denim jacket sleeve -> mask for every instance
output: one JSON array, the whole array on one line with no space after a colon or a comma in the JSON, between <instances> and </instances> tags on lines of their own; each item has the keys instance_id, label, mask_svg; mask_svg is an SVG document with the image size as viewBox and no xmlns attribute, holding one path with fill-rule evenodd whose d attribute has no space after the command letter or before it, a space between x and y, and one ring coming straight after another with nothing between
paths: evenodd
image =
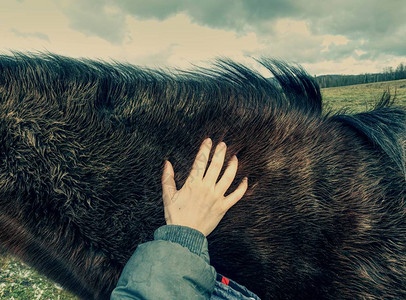
<instances>
[{"instance_id":1,"label":"denim jacket sleeve","mask_svg":"<svg viewBox=\"0 0 406 300\"><path fill-rule=\"evenodd\" d=\"M117 285L111 295L111 300L126 299L202 299L209 299L214 288L216 277L216 271L209 263L208 245L207 240L201 232L188 227L173 225L165 225L157 229L154 234L154 241L149 242L139 245L134 253L125 266L120 277Z\"/></svg>"}]
</instances>

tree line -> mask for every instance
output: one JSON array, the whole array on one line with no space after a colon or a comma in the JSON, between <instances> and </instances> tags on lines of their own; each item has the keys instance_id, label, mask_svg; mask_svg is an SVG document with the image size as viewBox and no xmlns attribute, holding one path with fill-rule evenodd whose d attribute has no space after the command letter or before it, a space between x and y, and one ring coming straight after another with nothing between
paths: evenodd
<instances>
[{"instance_id":1,"label":"tree line","mask_svg":"<svg viewBox=\"0 0 406 300\"><path fill-rule=\"evenodd\" d=\"M315 76L316 81L317 81L321 88L341 86L360 84L377 82L395 80L402 79L406 79L406 63L400 63L395 69L391 67L384 68L384 70L380 73L368 73L356 75L327 75Z\"/></svg>"}]
</instances>

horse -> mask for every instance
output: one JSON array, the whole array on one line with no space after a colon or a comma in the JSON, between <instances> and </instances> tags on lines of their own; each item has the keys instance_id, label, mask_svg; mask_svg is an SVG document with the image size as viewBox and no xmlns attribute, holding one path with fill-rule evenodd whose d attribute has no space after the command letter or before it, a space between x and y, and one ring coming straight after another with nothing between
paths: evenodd
<instances>
[{"instance_id":1,"label":"horse","mask_svg":"<svg viewBox=\"0 0 406 300\"><path fill-rule=\"evenodd\" d=\"M178 188L185 183L200 145L209 136L215 145L223 140L227 145L226 162L235 154L239 161L237 174L225 196L235 189L243 177L249 177L248 189L242 199L230 209L213 233L208 236L210 260L218 272L244 285L263 299L406 299L406 294L405 109L395 104L388 92L372 109L359 113L324 110L320 90L315 81L301 66L266 58L257 60L274 75L270 79L244 65L225 58L214 61L210 67L182 70L151 69L120 62L72 58L50 53L14 53L0 56L0 246L82 299L109 299L124 266L138 245L152 239L154 230L165 223L162 200L161 179L165 159L172 163Z\"/></svg>"}]
</instances>

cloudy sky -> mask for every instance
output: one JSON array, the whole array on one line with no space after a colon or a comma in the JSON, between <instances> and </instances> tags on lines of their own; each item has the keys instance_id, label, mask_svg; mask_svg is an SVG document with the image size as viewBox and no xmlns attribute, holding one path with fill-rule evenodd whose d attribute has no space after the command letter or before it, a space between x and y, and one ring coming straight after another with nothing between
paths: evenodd
<instances>
[{"instance_id":1,"label":"cloudy sky","mask_svg":"<svg viewBox=\"0 0 406 300\"><path fill-rule=\"evenodd\" d=\"M301 64L312 74L353 74L382 71L383 67L396 66L401 62L406 62L406 1L402 0L212 0L13 0L4 0L0 8L0 53L7 54L10 50L29 51L48 51L73 57L112 59L152 67L173 67L188 68L193 64L201 65L219 56L231 58L257 68L258 66L253 58L274 57Z\"/></svg>"}]
</instances>

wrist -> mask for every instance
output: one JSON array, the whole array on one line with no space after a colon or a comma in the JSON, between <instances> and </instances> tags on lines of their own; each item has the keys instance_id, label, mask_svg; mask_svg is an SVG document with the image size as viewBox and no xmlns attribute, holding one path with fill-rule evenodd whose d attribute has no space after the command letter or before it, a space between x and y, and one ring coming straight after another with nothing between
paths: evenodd
<instances>
[{"instance_id":1,"label":"wrist","mask_svg":"<svg viewBox=\"0 0 406 300\"><path fill-rule=\"evenodd\" d=\"M191 252L201 256L203 252L207 252L207 240L203 233L195 229L186 226L176 225L164 225L155 230L154 235L154 240L164 240L180 244L182 246L188 248Z\"/></svg>"}]
</instances>

